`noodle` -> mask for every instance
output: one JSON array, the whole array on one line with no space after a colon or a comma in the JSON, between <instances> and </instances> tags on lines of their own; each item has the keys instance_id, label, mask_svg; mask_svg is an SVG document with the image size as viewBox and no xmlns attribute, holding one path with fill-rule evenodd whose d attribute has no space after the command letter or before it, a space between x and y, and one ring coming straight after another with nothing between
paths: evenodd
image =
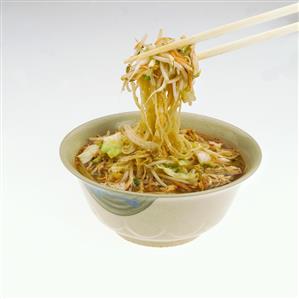
<instances>
[{"instance_id":1,"label":"noodle","mask_svg":"<svg viewBox=\"0 0 299 299\"><path fill-rule=\"evenodd\" d=\"M182 104L187 102L190 106L195 99L193 86L194 80L200 73L195 51L194 45L189 45L184 47L137 61L132 64L127 65L126 72L121 78L123 82L123 89L131 91L136 105L140 112L141 120L133 126L125 125L113 134L108 133L104 136L91 137L88 144L81 148L75 160L77 168L82 174L99 182L118 189L139 192L191 192L204 190L224 185L238 178L244 172L244 163L241 156L236 150L228 148L221 142L207 137L191 129L180 129L180 114ZM174 41L174 39L162 36L161 31L154 44L145 44L146 36L135 45L135 55L148 50Z\"/></svg>"}]
</instances>

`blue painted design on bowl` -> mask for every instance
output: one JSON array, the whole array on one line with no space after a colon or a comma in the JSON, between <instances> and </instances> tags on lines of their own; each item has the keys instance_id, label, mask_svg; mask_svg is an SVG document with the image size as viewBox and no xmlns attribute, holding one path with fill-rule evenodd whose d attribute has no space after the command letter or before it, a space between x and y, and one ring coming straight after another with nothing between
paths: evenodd
<instances>
[{"instance_id":1,"label":"blue painted design on bowl","mask_svg":"<svg viewBox=\"0 0 299 299\"><path fill-rule=\"evenodd\" d=\"M143 195L138 197L138 193L133 195L129 194L122 194L102 189L99 187L97 188L90 185L84 184L89 194L104 208L108 211L114 214L123 216L127 216L136 214L142 211L151 205L158 197L147 197Z\"/></svg>"}]
</instances>

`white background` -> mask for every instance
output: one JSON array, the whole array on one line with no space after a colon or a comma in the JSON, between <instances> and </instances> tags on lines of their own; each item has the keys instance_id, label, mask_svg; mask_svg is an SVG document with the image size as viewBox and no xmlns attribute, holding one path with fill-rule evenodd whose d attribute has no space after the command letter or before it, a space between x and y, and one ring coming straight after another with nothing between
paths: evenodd
<instances>
[{"instance_id":1,"label":"white background","mask_svg":"<svg viewBox=\"0 0 299 299\"><path fill-rule=\"evenodd\" d=\"M5 296L58 296L62 297L99 296L224 296L296 296L296 189L297 53L297 38L295 34L279 39L270 41L202 62L202 75L196 84L198 100L192 107L184 107L183 111L191 111L219 118L237 125L256 138L263 150L263 162L258 172L243 185L231 209L220 224L191 243L173 248L148 248L126 242L100 223L89 209L76 179L64 169L58 155L59 144L65 134L80 123L104 115L136 109L130 95L120 93L121 83L119 78L124 70L123 60L132 53L134 38L139 38L147 32L152 40L162 26L169 36L190 35L229 22L285 5L290 2L212 3L15 3L3 2L3 97L4 177L3 223L4 233L4 285L3 292ZM198 50L229 40L295 21L293 16L197 45Z\"/></svg>"}]
</instances>

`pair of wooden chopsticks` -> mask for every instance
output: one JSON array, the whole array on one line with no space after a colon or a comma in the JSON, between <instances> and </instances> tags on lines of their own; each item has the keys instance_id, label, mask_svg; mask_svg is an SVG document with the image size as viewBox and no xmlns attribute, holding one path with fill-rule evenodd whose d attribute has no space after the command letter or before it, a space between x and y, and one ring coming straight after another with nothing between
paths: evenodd
<instances>
[{"instance_id":1,"label":"pair of wooden chopsticks","mask_svg":"<svg viewBox=\"0 0 299 299\"><path fill-rule=\"evenodd\" d=\"M223 25L207 31L192 36L188 38L180 39L166 45L158 47L135 56L132 56L125 60L125 63L132 63L133 61L141 59L178 48L181 48L190 44L194 44L198 42L210 39L224 34L230 32L265 22L293 14L298 13L299 9L299 4L297 3L277 9L231 23ZM294 32L299 31L299 22L291 24L268 31L254 35L232 42L221 45L202 52L198 54L198 59L201 60L218 55L228 52L275 37L282 36Z\"/></svg>"}]
</instances>

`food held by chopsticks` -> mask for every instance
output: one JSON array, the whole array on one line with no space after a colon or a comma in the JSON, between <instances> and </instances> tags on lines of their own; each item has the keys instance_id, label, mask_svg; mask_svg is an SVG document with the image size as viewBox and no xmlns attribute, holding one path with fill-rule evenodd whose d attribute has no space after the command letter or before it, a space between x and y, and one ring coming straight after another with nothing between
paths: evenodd
<instances>
[{"instance_id":1,"label":"food held by chopsticks","mask_svg":"<svg viewBox=\"0 0 299 299\"><path fill-rule=\"evenodd\" d=\"M142 59L127 65L126 72L122 77L124 89L131 91L136 105L140 111L141 118L139 122L131 126L127 124L120 127L118 131L101 136L90 138L89 143L81 149L76 158L77 168L85 175L92 179L118 189L139 192L156 192L171 193L191 192L205 190L226 184L236 179L243 173L245 165L241 156L236 150L228 147L220 141L201 134L189 128L181 129L180 118L181 107L183 103L191 104L195 99L193 84L195 79L200 75L199 67L194 45L189 45L183 47ZM163 46L172 42L172 38L162 36L161 31L156 41L152 44L146 42L145 38L135 44L135 54L143 53L155 47Z\"/></svg>"}]
</instances>

